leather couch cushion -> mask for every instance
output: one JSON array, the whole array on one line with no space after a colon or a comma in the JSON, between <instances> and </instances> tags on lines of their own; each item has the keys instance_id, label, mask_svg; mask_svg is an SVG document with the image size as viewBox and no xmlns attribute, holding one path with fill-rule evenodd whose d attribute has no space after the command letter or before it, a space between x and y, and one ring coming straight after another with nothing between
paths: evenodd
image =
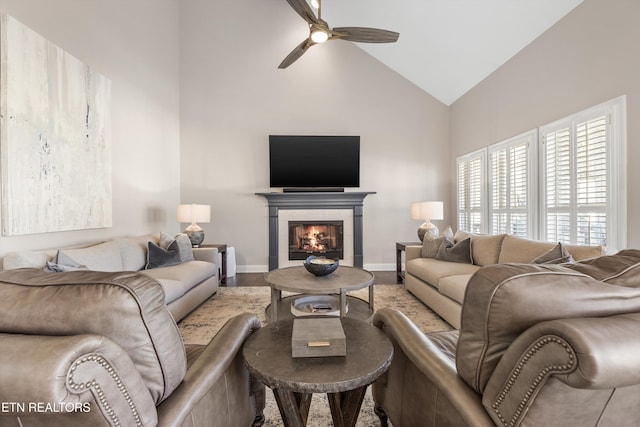
<instances>
[{"instance_id":1,"label":"leather couch cushion","mask_svg":"<svg viewBox=\"0 0 640 427\"><path fill-rule=\"evenodd\" d=\"M183 379L186 371L186 357L180 333L166 306L164 293L157 281L137 273L110 273L90 271L80 271L64 273L49 273L35 269L0 271L0 330L10 333L21 334L63 335L95 334L103 335L115 342L127 352L140 374L156 404L171 394Z\"/></svg>"},{"instance_id":2,"label":"leather couch cushion","mask_svg":"<svg viewBox=\"0 0 640 427\"><path fill-rule=\"evenodd\" d=\"M406 262L406 269L407 273L411 274L428 283L436 288L441 278L454 275L467 274L471 274L478 270L480 267L476 265L470 264L457 263L439 260L431 258L420 258L410 260Z\"/></svg>"},{"instance_id":3,"label":"leather couch cushion","mask_svg":"<svg viewBox=\"0 0 640 427\"><path fill-rule=\"evenodd\" d=\"M461 304L463 303L466 288L470 279L473 274L465 274L463 275L457 275L445 277L441 278L438 283L438 288L439 292L448 297Z\"/></svg>"},{"instance_id":4,"label":"leather couch cushion","mask_svg":"<svg viewBox=\"0 0 640 427\"><path fill-rule=\"evenodd\" d=\"M482 394L489 378L509 345L526 329L542 321L564 318L597 317L636 312L640 309L640 289L610 285L579 272L579 268L573 269L558 265L503 264L484 267L473 275L468 285L462 310L460 336L457 351L457 367L459 375L475 390ZM640 250L626 255L630 258L618 264L621 273L627 270L632 258L640 263ZM595 271L598 266L589 264Z\"/></svg>"},{"instance_id":5,"label":"leather couch cushion","mask_svg":"<svg viewBox=\"0 0 640 427\"><path fill-rule=\"evenodd\" d=\"M596 279L615 285L640 288L640 250L634 249L625 249L614 255L603 256L586 260L576 264L566 265L567 268L584 273Z\"/></svg>"}]
</instances>

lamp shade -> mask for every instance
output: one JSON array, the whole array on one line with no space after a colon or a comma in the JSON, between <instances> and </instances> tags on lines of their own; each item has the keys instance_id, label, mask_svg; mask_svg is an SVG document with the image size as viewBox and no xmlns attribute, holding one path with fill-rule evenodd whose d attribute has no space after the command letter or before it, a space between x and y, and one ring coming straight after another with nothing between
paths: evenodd
<instances>
[{"instance_id":1,"label":"lamp shade","mask_svg":"<svg viewBox=\"0 0 640 427\"><path fill-rule=\"evenodd\" d=\"M211 209L210 205L188 204L182 204L177 206L177 221L181 223L209 223L211 220Z\"/></svg>"},{"instance_id":2,"label":"lamp shade","mask_svg":"<svg viewBox=\"0 0 640 427\"><path fill-rule=\"evenodd\" d=\"M428 201L426 202L419 202L411 203L411 219L418 220L428 221L433 220L440 220L444 219L443 212L443 201Z\"/></svg>"}]
</instances>

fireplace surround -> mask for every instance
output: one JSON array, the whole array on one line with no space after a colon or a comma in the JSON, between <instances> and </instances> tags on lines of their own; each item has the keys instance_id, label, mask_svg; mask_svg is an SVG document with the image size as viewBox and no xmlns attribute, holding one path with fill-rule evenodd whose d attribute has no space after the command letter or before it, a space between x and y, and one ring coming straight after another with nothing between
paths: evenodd
<instances>
[{"instance_id":1,"label":"fireplace surround","mask_svg":"<svg viewBox=\"0 0 640 427\"><path fill-rule=\"evenodd\" d=\"M363 268L363 208L364 198L368 195L377 193L373 192L272 192L254 194L265 197L268 202L269 212L269 271L279 268L279 210L343 210L347 209L352 212L353 222L353 266Z\"/></svg>"}]
</instances>

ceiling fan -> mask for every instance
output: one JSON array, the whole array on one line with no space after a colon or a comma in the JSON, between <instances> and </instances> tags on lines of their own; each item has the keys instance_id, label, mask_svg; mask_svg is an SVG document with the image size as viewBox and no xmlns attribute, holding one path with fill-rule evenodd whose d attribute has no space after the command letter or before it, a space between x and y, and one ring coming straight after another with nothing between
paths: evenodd
<instances>
[{"instance_id":1,"label":"ceiling fan","mask_svg":"<svg viewBox=\"0 0 640 427\"><path fill-rule=\"evenodd\" d=\"M278 68L283 69L289 66L303 55L310 47L324 42L330 40L340 39L354 42L377 43L389 43L396 42L400 33L380 29L361 27L336 27L332 29L328 26L327 22L321 19L321 0L314 0L317 4L318 13L317 17L306 0L287 0L291 7L309 24L310 32L310 36L292 50L281 63Z\"/></svg>"}]
</instances>

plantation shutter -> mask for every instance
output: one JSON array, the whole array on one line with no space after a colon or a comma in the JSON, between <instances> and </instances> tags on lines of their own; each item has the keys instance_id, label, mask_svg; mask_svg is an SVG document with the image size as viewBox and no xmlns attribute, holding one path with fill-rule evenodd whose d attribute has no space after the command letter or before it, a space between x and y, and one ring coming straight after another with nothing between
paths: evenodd
<instances>
[{"instance_id":1,"label":"plantation shutter","mask_svg":"<svg viewBox=\"0 0 640 427\"><path fill-rule=\"evenodd\" d=\"M485 152L481 151L458 159L457 164L458 227L459 229L475 233L483 232L483 198Z\"/></svg>"},{"instance_id":2,"label":"plantation shutter","mask_svg":"<svg viewBox=\"0 0 640 427\"><path fill-rule=\"evenodd\" d=\"M505 233L524 238L532 237L531 202L531 174L530 170L532 146L535 140L536 132L532 131L490 147L490 177L489 181L490 187L489 191L491 200L489 212L490 222L488 231L492 234L498 234Z\"/></svg>"},{"instance_id":3,"label":"plantation shutter","mask_svg":"<svg viewBox=\"0 0 640 427\"><path fill-rule=\"evenodd\" d=\"M609 139L608 122L608 115L602 114L585 120L574 120L543 133L543 154L545 173L545 180L543 184L545 201L544 223L546 241L607 246L607 208L608 198L607 147Z\"/></svg>"}]
</instances>

